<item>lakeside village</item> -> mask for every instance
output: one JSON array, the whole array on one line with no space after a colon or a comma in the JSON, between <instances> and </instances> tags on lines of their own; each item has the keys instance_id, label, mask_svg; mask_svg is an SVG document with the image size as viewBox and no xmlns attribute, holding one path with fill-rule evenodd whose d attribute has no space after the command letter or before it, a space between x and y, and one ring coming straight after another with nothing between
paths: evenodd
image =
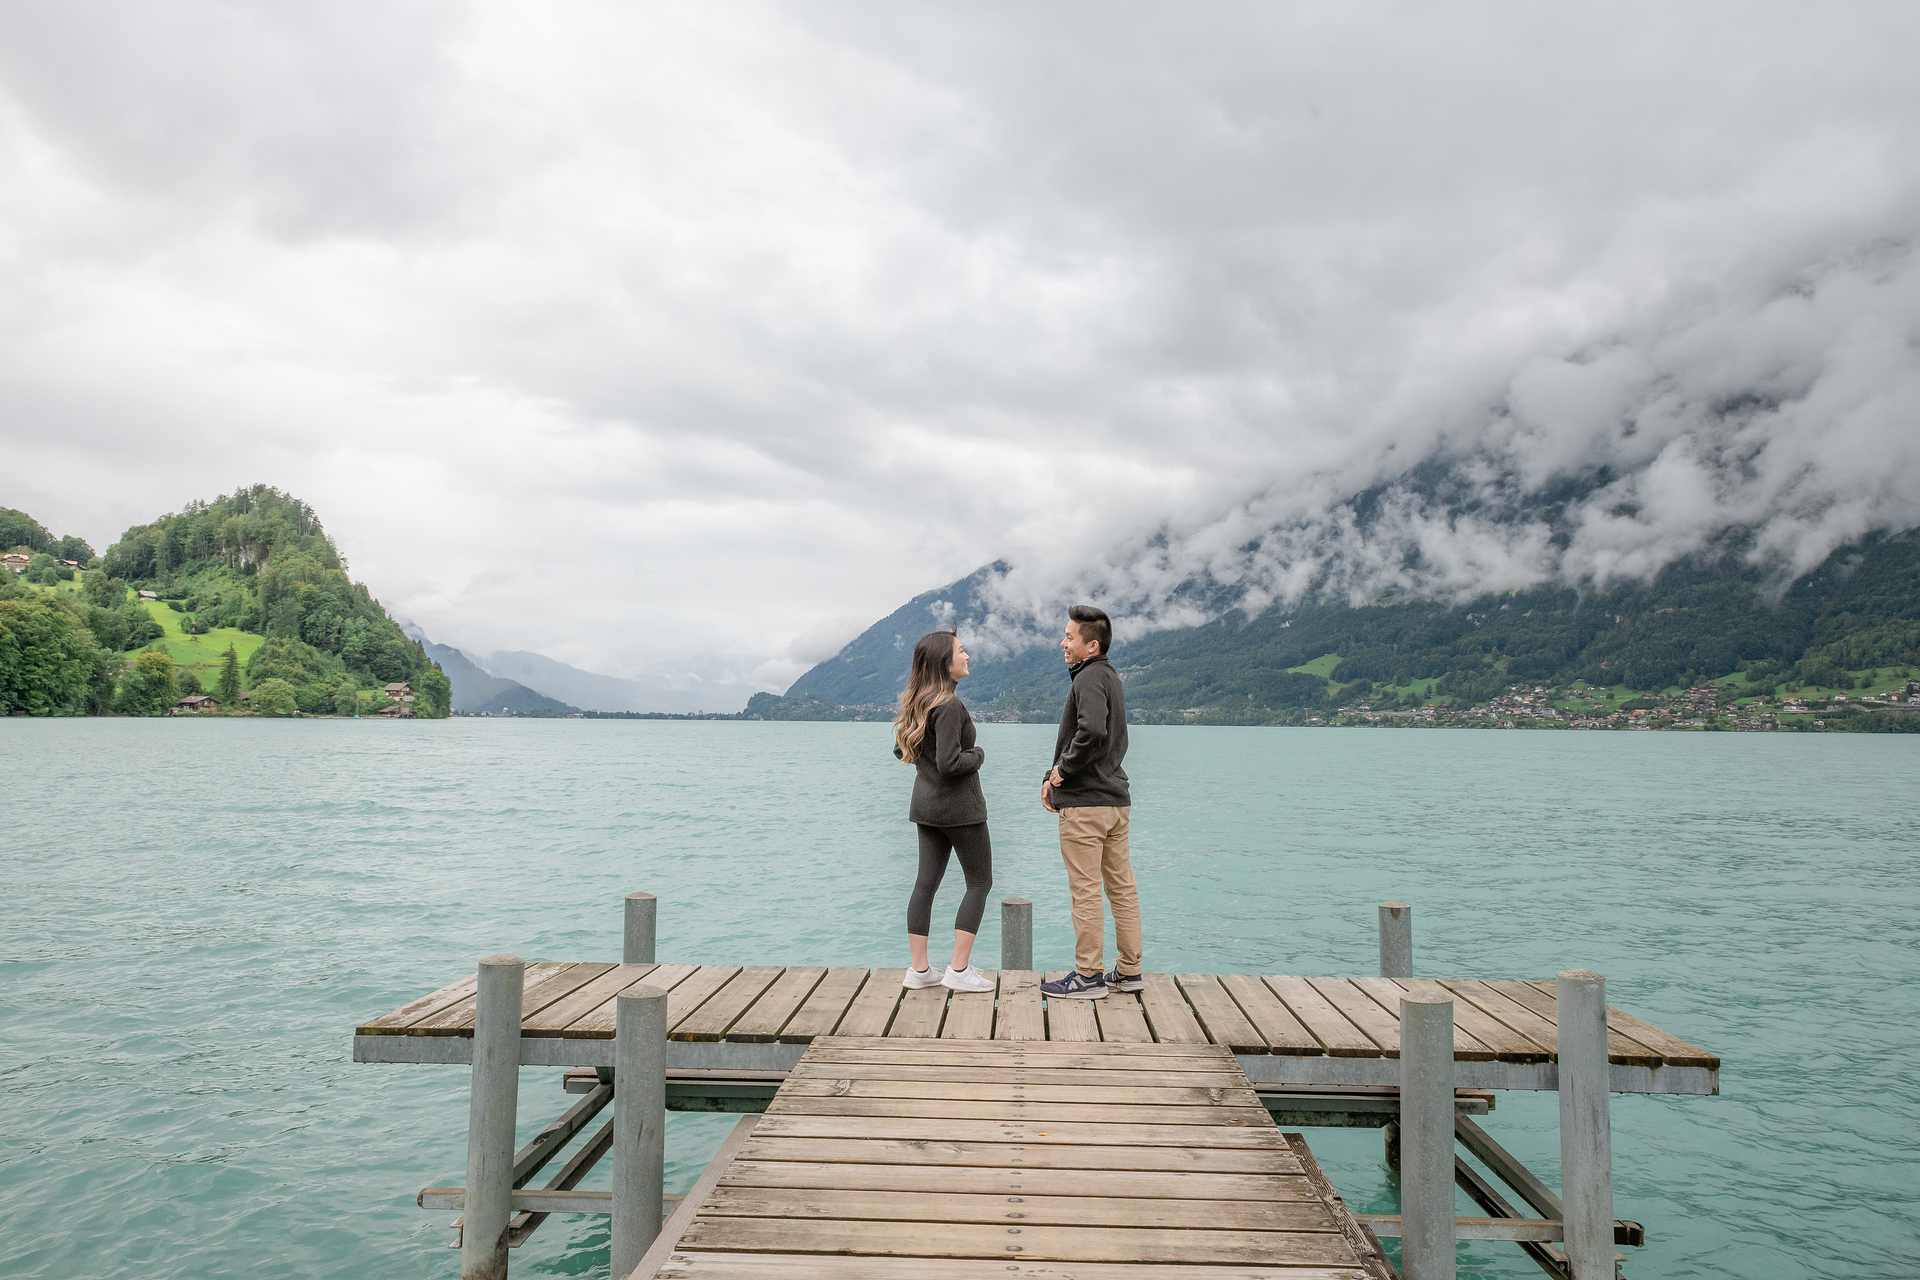
<instances>
[{"instance_id":1,"label":"lakeside village","mask_svg":"<svg viewBox=\"0 0 1920 1280\"><path fill-rule=\"evenodd\" d=\"M1724 684L1699 685L1682 691L1612 701L1604 690L1515 684L1492 700L1464 707L1430 705L1414 708L1376 708L1364 700L1304 720L1307 725L1378 725L1627 730L1697 730L1772 731L1817 728L1829 717L1914 716L1920 724L1920 681L1910 680L1883 691L1856 696L1836 691L1827 697L1746 697Z\"/></svg>"}]
</instances>

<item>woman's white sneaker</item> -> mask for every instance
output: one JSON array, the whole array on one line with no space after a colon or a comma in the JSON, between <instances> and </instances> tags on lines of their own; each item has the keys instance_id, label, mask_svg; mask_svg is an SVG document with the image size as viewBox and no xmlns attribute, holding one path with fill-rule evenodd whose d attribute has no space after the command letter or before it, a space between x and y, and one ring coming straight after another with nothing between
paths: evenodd
<instances>
[{"instance_id":1,"label":"woman's white sneaker","mask_svg":"<svg viewBox=\"0 0 1920 1280\"><path fill-rule=\"evenodd\" d=\"M913 990L922 989L942 984L943 980L941 975L934 973L930 967L918 971L908 967L904 972L903 985L906 989Z\"/></svg>"},{"instance_id":2,"label":"woman's white sneaker","mask_svg":"<svg viewBox=\"0 0 1920 1280\"><path fill-rule=\"evenodd\" d=\"M994 981L981 973L970 964L966 969L956 971L948 965L940 984L956 992L987 992L995 989Z\"/></svg>"}]
</instances>

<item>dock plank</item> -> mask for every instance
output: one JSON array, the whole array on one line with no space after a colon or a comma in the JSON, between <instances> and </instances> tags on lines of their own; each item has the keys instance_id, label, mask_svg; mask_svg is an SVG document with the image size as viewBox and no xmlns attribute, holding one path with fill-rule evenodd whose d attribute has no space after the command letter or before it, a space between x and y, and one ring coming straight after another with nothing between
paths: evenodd
<instances>
[{"instance_id":1,"label":"dock plank","mask_svg":"<svg viewBox=\"0 0 1920 1280\"><path fill-rule=\"evenodd\" d=\"M1153 1043L1153 1036L1137 993L1109 992L1106 998L1090 1002L1093 1006L1102 1043Z\"/></svg>"},{"instance_id":2,"label":"dock plank","mask_svg":"<svg viewBox=\"0 0 1920 1280\"><path fill-rule=\"evenodd\" d=\"M727 1033L727 1038L748 1042L770 1042L775 1040L827 974L827 970L820 967L795 967L783 972L738 1019Z\"/></svg>"},{"instance_id":3,"label":"dock plank","mask_svg":"<svg viewBox=\"0 0 1920 1280\"><path fill-rule=\"evenodd\" d=\"M1319 1056L1324 1054L1324 1047L1287 1008L1257 977L1241 974L1221 976L1221 984L1265 1041L1270 1053L1300 1056Z\"/></svg>"},{"instance_id":4,"label":"dock plank","mask_svg":"<svg viewBox=\"0 0 1920 1280\"><path fill-rule=\"evenodd\" d=\"M859 1139L883 1139L913 1142L980 1141L1043 1145L1166 1145L1234 1150L1273 1150L1285 1147L1277 1129L1234 1125L1173 1125L1088 1122L1054 1123L1008 1120L952 1119L893 1116L843 1116L777 1115L769 1113L758 1131L768 1137Z\"/></svg>"},{"instance_id":5,"label":"dock plank","mask_svg":"<svg viewBox=\"0 0 1920 1280\"><path fill-rule=\"evenodd\" d=\"M866 982L852 1001L841 1022L838 1034L850 1036L884 1036L900 1000L905 993L903 985L904 968L873 969Z\"/></svg>"},{"instance_id":6,"label":"dock plank","mask_svg":"<svg viewBox=\"0 0 1920 1280\"><path fill-rule=\"evenodd\" d=\"M1388 980L1377 978L1351 978L1316 976L1305 980L1350 1022L1378 1045L1384 1057L1398 1057L1400 1045L1399 1001L1403 991Z\"/></svg>"},{"instance_id":7,"label":"dock plank","mask_svg":"<svg viewBox=\"0 0 1920 1280\"><path fill-rule=\"evenodd\" d=\"M1395 979L1395 984L1404 990L1437 992L1453 999L1456 1028L1463 1028L1497 1060L1520 1062L1546 1062L1553 1056L1551 1041L1543 1045L1516 1031L1446 985L1435 980L1415 979L1410 981ZM1456 1057L1463 1057L1456 1044Z\"/></svg>"},{"instance_id":8,"label":"dock plank","mask_svg":"<svg viewBox=\"0 0 1920 1280\"><path fill-rule=\"evenodd\" d=\"M1354 1267L1287 1266L1283 1268L1251 1266L1124 1265L1052 1261L1024 1262L1001 1257L990 1260L916 1258L913 1263L912 1280L1372 1280L1381 1273ZM788 1254L709 1253L690 1249L677 1251L657 1273L657 1280L817 1280L824 1268L819 1256ZM901 1280L900 1262L886 1257L835 1256L827 1269L835 1280Z\"/></svg>"},{"instance_id":9,"label":"dock plank","mask_svg":"<svg viewBox=\"0 0 1920 1280\"><path fill-rule=\"evenodd\" d=\"M478 976L475 972L405 1004L357 1027L356 1034L367 1035L401 1034L413 1025L464 999L470 999L477 990Z\"/></svg>"},{"instance_id":10,"label":"dock plank","mask_svg":"<svg viewBox=\"0 0 1920 1280\"><path fill-rule=\"evenodd\" d=\"M599 1039L612 1038L616 1028L618 992L615 992L565 1027L563 1034L566 1038ZM638 984L667 991L669 995L669 1022L672 1017L673 991L701 970L699 966L684 964L664 964L655 966Z\"/></svg>"},{"instance_id":11,"label":"dock plank","mask_svg":"<svg viewBox=\"0 0 1920 1280\"><path fill-rule=\"evenodd\" d=\"M1382 1047L1358 1028L1304 978L1289 976L1263 976L1262 981L1290 1012L1316 1039L1327 1054L1334 1056L1382 1057ZM1394 1042L1397 1057L1397 1033Z\"/></svg>"},{"instance_id":12,"label":"dock plank","mask_svg":"<svg viewBox=\"0 0 1920 1280\"><path fill-rule=\"evenodd\" d=\"M1046 1034L1044 1010L1039 989L1040 975L1033 971L1006 970L1000 973L993 1039L1005 1041L1044 1041Z\"/></svg>"},{"instance_id":13,"label":"dock plank","mask_svg":"<svg viewBox=\"0 0 1920 1280\"><path fill-rule=\"evenodd\" d=\"M1266 1041L1224 988L1216 976L1183 973L1175 979L1209 1042L1227 1047L1238 1053L1266 1053L1268 1045Z\"/></svg>"},{"instance_id":14,"label":"dock plank","mask_svg":"<svg viewBox=\"0 0 1920 1280\"><path fill-rule=\"evenodd\" d=\"M1047 1026L1047 1043L1070 1042L1098 1042L1100 1038L1097 1016L1091 1006L1095 1001L1077 998L1057 999L1044 999ZM1065 971L1053 971L1045 974L1045 980L1052 981L1063 976Z\"/></svg>"},{"instance_id":15,"label":"dock plank","mask_svg":"<svg viewBox=\"0 0 1920 1280\"><path fill-rule=\"evenodd\" d=\"M917 1166L841 1164L791 1161L761 1161L741 1159L720 1180L726 1186L883 1190L933 1194L1036 1195L1057 1183L1051 1175L1041 1176L1025 1166L979 1167L932 1164ZM1070 1187L1078 1195L1145 1197L1164 1199L1251 1200L1283 1201L1313 1199L1313 1191L1303 1176L1283 1174L1241 1174L1186 1171L1145 1171L1130 1169L1083 1169L1074 1171Z\"/></svg>"},{"instance_id":16,"label":"dock plank","mask_svg":"<svg viewBox=\"0 0 1920 1280\"><path fill-rule=\"evenodd\" d=\"M1610 1031L1644 1045L1660 1055L1664 1062L1673 1065L1706 1067L1718 1070L1721 1059L1702 1048L1680 1039L1610 1004L1607 1008L1607 1024ZM1557 1006L1557 987L1553 982L1536 981L1532 985L1555 999Z\"/></svg>"},{"instance_id":17,"label":"dock plank","mask_svg":"<svg viewBox=\"0 0 1920 1280\"><path fill-rule=\"evenodd\" d=\"M1181 1199L1064 1194L991 1195L947 1190L940 1195L938 1215L943 1222L1082 1226L1192 1228L1203 1222L1210 1230L1330 1232L1336 1230L1332 1214L1316 1198L1272 1201ZM922 1222L930 1215L924 1195L908 1191L831 1188L790 1189L723 1185L701 1207L701 1214L805 1220L823 1219Z\"/></svg>"},{"instance_id":18,"label":"dock plank","mask_svg":"<svg viewBox=\"0 0 1920 1280\"><path fill-rule=\"evenodd\" d=\"M614 998L622 990L641 981L659 966L652 964L614 966L553 1003L523 1019L522 1035L553 1036L561 1034L567 1026L606 1000Z\"/></svg>"},{"instance_id":19,"label":"dock plank","mask_svg":"<svg viewBox=\"0 0 1920 1280\"><path fill-rule=\"evenodd\" d=\"M998 984L997 974L994 978L996 989L985 992L955 992L950 995L945 1021L939 1034L945 1039L991 1040L992 1034Z\"/></svg>"},{"instance_id":20,"label":"dock plank","mask_svg":"<svg viewBox=\"0 0 1920 1280\"><path fill-rule=\"evenodd\" d=\"M1281 1176L1301 1173L1299 1162L1290 1149L1279 1147L1256 1149L1205 1149L1181 1147L1115 1145L1111 1146L1042 1145L992 1140L846 1139L838 1137L756 1135L742 1158L784 1162L923 1166L937 1160L942 1166L1062 1170L1103 1170L1228 1173Z\"/></svg>"},{"instance_id":21,"label":"dock plank","mask_svg":"<svg viewBox=\"0 0 1920 1280\"><path fill-rule=\"evenodd\" d=\"M856 968L829 968L822 980L783 1029L779 1037L782 1042L806 1042L817 1036L831 1035L868 979L869 970Z\"/></svg>"},{"instance_id":22,"label":"dock plank","mask_svg":"<svg viewBox=\"0 0 1920 1280\"><path fill-rule=\"evenodd\" d=\"M815 1069L794 1068L779 1092L788 1096L1019 1101L1089 1102L1124 1104L1262 1107L1261 1101L1253 1088L1240 1086L1202 1087L1141 1083L1138 1075L1122 1085L1105 1087L1092 1094L1083 1082L1033 1083L998 1072L993 1078L977 1081L881 1079L864 1079L818 1074Z\"/></svg>"},{"instance_id":23,"label":"dock plank","mask_svg":"<svg viewBox=\"0 0 1920 1280\"><path fill-rule=\"evenodd\" d=\"M477 990L406 1029L413 1035L470 1035L473 1029L476 1007ZM536 962L525 966L522 977L522 1002L523 1018L529 1012L526 1007L529 1001L538 999L541 989L548 980L574 966L560 962ZM543 1002L535 1007L545 1007Z\"/></svg>"},{"instance_id":24,"label":"dock plank","mask_svg":"<svg viewBox=\"0 0 1920 1280\"><path fill-rule=\"evenodd\" d=\"M1132 1125L1262 1127L1271 1123L1264 1106L1162 1105L1092 1101L1103 1094L1085 1091L1080 1102L911 1099L897 1097L815 1096L781 1091L767 1108L767 1116L893 1117L939 1120L999 1120L1043 1123L1049 1120L1095 1124Z\"/></svg>"},{"instance_id":25,"label":"dock plank","mask_svg":"<svg viewBox=\"0 0 1920 1280\"><path fill-rule=\"evenodd\" d=\"M781 976L783 969L773 966L749 966L738 970L683 1018L676 1020L669 1034L671 1039L683 1041L716 1041L725 1037L729 1029L740 1017ZM670 1017L672 992L669 996Z\"/></svg>"},{"instance_id":26,"label":"dock plank","mask_svg":"<svg viewBox=\"0 0 1920 1280\"><path fill-rule=\"evenodd\" d=\"M1026 1065L1005 1067L954 1064L922 1065L824 1060L817 1063L803 1061L788 1071L788 1080L844 1079L854 1081L1013 1083L1124 1087L1146 1082L1201 1089L1236 1087L1244 1077L1240 1071L1181 1072L1162 1081L1153 1080L1154 1073L1106 1070L1095 1067L1065 1068Z\"/></svg>"},{"instance_id":27,"label":"dock plank","mask_svg":"<svg viewBox=\"0 0 1920 1280\"><path fill-rule=\"evenodd\" d=\"M1144 976L1144 987L1140 995L1142 1005L1157 1042L1164 1044L1208 1044L1209 1039L1174 979L1169 974L1149 973Z\"/></svg>"},{"instance_id":28,"label":"dock plank","mask_svg":"<svg viewBox=\"0 0 1920 1280\"><path fill-rule=\"evenodd\" d=\"M1557 1037L1557 999L1551 988L1543 990L1534 983L1516 980L1487 980L1486 985L1554 1023ZM1625 1062L1638 1060L1648 1065L1658 1065L1663 1059L1658 1052L1614 1028L1610 1017L1608 1029L1608 1053L1610 1062Z\"/></svg>"},{"instance_id":29,"label":"dock plank","mask_svg":"<svg viewBox=\"0 0 1920 1280\"><path fill-rule=\"evenodd\" d=\"M943 986L937 986L904 991L887 1032L888 1037L899 1039L938 1039L950 992Z\"/></svg>"}]
</instances>

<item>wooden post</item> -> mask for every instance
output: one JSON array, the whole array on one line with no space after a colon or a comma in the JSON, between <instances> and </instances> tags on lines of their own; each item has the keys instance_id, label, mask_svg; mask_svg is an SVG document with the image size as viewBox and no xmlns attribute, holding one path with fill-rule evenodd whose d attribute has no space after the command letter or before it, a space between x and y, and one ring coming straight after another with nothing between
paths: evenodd
<instances>
[{"instance_id":1,"label":"wooden post","mask_svg":"<svg viewBox=\"0 0 1920 1280\"><path fill-rule=\"evenodd\" d=\"M1001 970L1032 970L1032 902L1027 898L1011 897L1003 899L1001 938L1002 949Z\"/></svg>"},{"instance_id":2,"label":"wooden post","mask_svg":"<svg viewBox=\"0 0 1920 1280\"><path fill-rule=\"evenodd\" d=\"M1574 1280L1614 1280L1616 1265L1611 1177L1608 1058L1604 977L1589 971L1567 971L1557 975L1557 1038L1560 1138L1566 1251Z\"/></svg>"},{"instance_id":3,"label":"wooden post","mask_svg":"<svg viewBox=\"0 0 1920 1280\"><path fill-rule=\"evenodd\" d=\"M625 897L623 964L651 964L656 962L656 926L657 904L655 896L645 892L632 892Z\"/></svg>"},{"instance_id":4,"label":"wooden post","mask_svg":"<svg viewBox=\"0 0 1920 1280\"><path fill-rule=\"evenodd\" d=\"M1403 1268L1406 1280L1453 1280L1455 1275L1454 1108L1453 1004L1451 998L1438 991L1415 991L1401 996L1400 1127L1401 1206L1404 1221Z\"/></svg>"},{"instance_id":5,"label":"wooden post","mask_svg":"<svg viewBox=\"0 0 1920 1280\"><path fill-rule=\"evenodd\" d=\"M667 993L642 985L619 994L616 1004L614 1134L614 1163L612 1179L612 1277L628 1277L657 1236L661 1226L664 1162L666 1034Z\"/></svg>"},{"instance_id":6,"label":"wooden post","mask_svg":"<svg viewBox=\"0 0 1920 1280\"><path fill-rule=\"evenodd\" d=\"M1382 977L1408 979L1412 978L1412 910L1409 904L1401 902L1384 902L1378 907L1380 973Z\"/></svg>"},{"instance_id":7,"label":"wooden post","mask_svg":"<svg viewBox=\"0 0 1920 1280\"><path fill-rule=\"evenodd\" d=\"M520 1017L525 971L518 956L493 954L479 961L470 1093L469 1133L460 1264L460 1280L504 1280L508 1273L508 1222L511 1209L520 1048Z\"/></svg>"}]
</instances>

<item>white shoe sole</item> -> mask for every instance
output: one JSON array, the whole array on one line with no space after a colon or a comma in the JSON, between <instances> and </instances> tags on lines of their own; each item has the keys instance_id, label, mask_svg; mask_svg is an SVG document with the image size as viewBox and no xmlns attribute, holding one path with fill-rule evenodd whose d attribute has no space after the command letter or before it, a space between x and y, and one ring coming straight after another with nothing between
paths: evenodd
<instances>
[{"instance_id":1,"label":"white shoe sole","mask_svg":"<svg viewBox=\"0 0 1920 1280\"><path fill-rule=\"evenodd\" d=\"M995 983L990 979L983 978L979 985L958 983L950 981L943 977L941 985L957 993L983 993L995 991Z\"/></svg>"}]
</instances>

